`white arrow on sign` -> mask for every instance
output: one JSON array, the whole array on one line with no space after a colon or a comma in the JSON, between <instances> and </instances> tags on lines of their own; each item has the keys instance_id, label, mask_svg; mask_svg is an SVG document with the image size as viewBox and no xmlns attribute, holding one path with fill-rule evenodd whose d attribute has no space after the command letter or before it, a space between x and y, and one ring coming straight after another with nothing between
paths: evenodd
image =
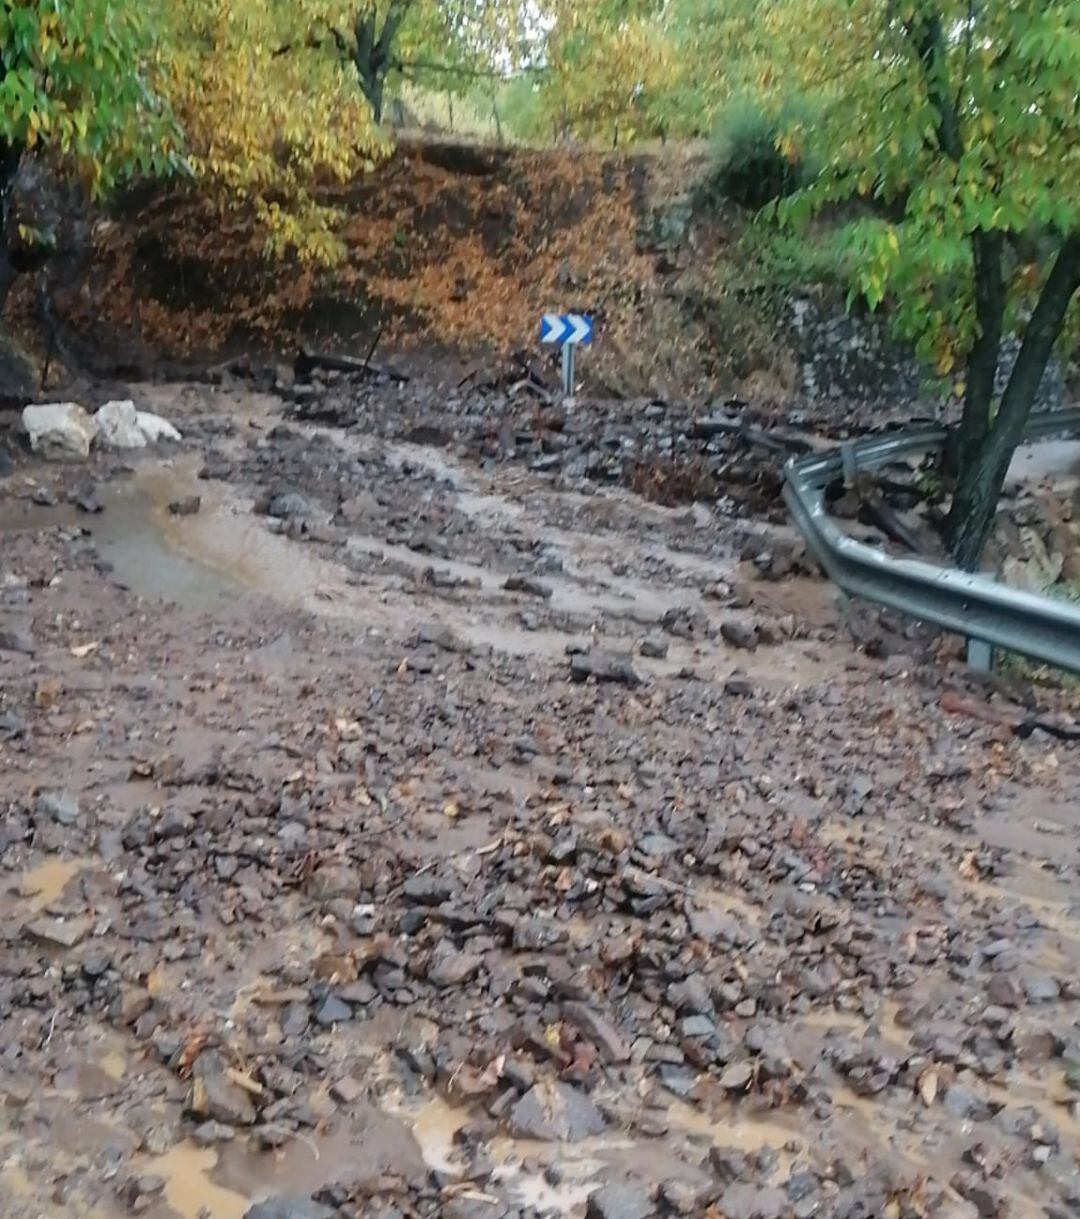
<instances>
[{"instance_id":1,"label":"white arrow on sign","mask_svg":"<svg viewBox=\"0 0 1080 1219\"><path fill-rule=\"evenodd\" d=\"M581 315L571 314L565 319L570 327L570 332L566 338L566 342L577 344L581 343L591 335L592 325L588 318Z\"/></svg>"},{"instance_id":2,"label":"white arrow on sign","mask_svg":"<svg viewBox=\"0 0 1080 1219\"><path fill-rule=\"evenodd\" d=\"M592 340L593 332L593 320L587 316L579 314L570 314L564 315L549 313L541 315L541 342L546 343L569 345L589 344Z\"/></svg>"},{"instance_id":3,"label":"white arrow on sign","mask_svg":"<svg viewBox=\"0 0 1080 1219\"><path fill-rule=\"evenodd\" d=\"M557 343L562 341L565 328L562 316L555 314L544 314L542 318L541 341L545 343Z\"/></svg>"}]
</instances>

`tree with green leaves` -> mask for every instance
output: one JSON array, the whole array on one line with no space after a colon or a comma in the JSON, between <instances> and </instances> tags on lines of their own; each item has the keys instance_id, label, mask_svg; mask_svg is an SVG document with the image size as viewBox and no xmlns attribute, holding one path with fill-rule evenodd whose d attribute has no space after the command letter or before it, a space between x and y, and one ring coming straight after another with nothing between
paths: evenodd
<instances>
[{"instance_id":1,"label":"tree with green leaves","mask_svg":"<svg viewBox=\"0 0 1080 1219\"><path fill-rule=\"evenodd\" d=\"M945 374L963 369L963 409L954 447L956 483L946 531L955 561L966 569L978 568L1009 465L1056 345L1073 333L1080 276L1080 10L1074 0L774 0L761 14L762 64L789 63L824 103L813 139L826 167L813 186L777 208L789 222L827 205L863 199L872 205L846 231L857 288L874 308L888 297L898 325ZM1008 369L1002 353L1009 334L1019 334L1019 353Z\"/></svg>"},{"instance_id":2,"label":"tree with green leaves","mask_svg":"<svg viewBox=\"0 0 1080 1219\"><path fill-rule=\"evenodd\" d=\"M382 120L387 83L394 78L429 81L441 91L465 91L480 77L499 79L517 64L528 36L530 8L518 0L331 0L322 24L341 59L351 65L376 123ZM323 33L316 27L311 36L318 40Z\"/></svg>"},{"instance_id":3,"label":"tree with green leaves","mask_svg":"<svg viewBox=\"0 0 1080 1219\"><path fill-rule=\"evenodd\" d=\"M147 66L151 45L141 6L114 0L4 0L0 5L0 308L20 268L10 248L28 235L9 232L13 185L24 157L31 155L60 158L79 171L93 193L99 195L119 178L133 173L154 174L174 165L179 146L178 134L148 84Z\"/></svg>"}]
</instances>

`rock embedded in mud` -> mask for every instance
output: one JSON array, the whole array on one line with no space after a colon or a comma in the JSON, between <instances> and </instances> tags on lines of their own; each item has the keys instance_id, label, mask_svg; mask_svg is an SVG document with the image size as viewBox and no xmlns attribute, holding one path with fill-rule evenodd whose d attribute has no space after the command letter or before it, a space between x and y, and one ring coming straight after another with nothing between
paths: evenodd
<instances>
[{"instance_id":1,"label":"rock embedded in mud","mask_svg":"<svg viewBox=\"0 0 1080 1219\"><path fill-rule=\"evenodd\" d=\"M544 599L550 599L553 595L553 591L550 586L532 576L524 575L511 575L504 582L502 586L505 591L516 592Z\"/></svg>"},{"instance_id":2,"label":"rock embedded in mud","mask_svg":"<svg viewBox=\"0 0 1080 1219\"><path fill-rule=\"evenodd\" d=\"M754 1069L749 1062L736 1062L726 1067L721 1076L720 1081L721 1086L729 1091L744 1091L748 1088L754 1077Z\"/></svg>"},{"instance_id":3,"label":"rock embedded in mud","mask_svg":"<svg viewBox=\"0 0 1080 1219\"><path fill-rule=\"evenodd\" d=\"M130 400L107 402L95 413L94 417L101 443L111 448L126 449L144 448L147 443L147 437L138 425L137 414L134 402Z\"/></svg>"},{"instance_id":4,"label":"rock embedded in mud","mask_svg":"<svg viewBox=\"0 0 1080 1219\"><path fill-rule=\"evenodd\" d=\"M200 495L190 495L170 502L168 506L169 512L175 516L190 516L200 513L202 502Z\"/></svg>"},{"instance_id":5,"label":"rock embedded in mud","mask_svg":"<svg viewBox=\"0 0 1080 1219\"><path fill-rule=\"evenodd\" d=\"M643 680L634 668L631 656L627 654L602 651L592 651L572 655L570 661L571 679L577 683L583 683L591 677L601 683L615 683L633 687L642 684Z\"/></svg>"},{"instance_id":6,"label":"rock embedded in mud","mask_svg":"<svg viewBox=\"0 0 1080 1219\"><path fill-rule=\"evenodd\" d=\"M641 1183L608 1184L589 1196L586 1211L586 1219L650 1219L656 1212L649 1190Z\"/></svg>"},{"instance_id":7,"label":"rock embedded in mud","mask_svg":"<svg viewBox=\"0 0 1080 1219\"><path fill-rule=\"evenodd\" d=\"M460 986L476 974L482 963L482 958L475 954L459 951L450 944L443 942L435 949L427 970L427 979L434 985L441 988Z\"/></svg>"},{"instance_id":8,"label":"rock embedded in mud","mask_svg":"<svg viewBox=\"0 0 1080 1219\"><path fill-rule=\"evenodd\" d=\"M510 1115L510 1130L514 1136L552 1142L573 1142L603 1133L607 1124L600 1111L587 1095L570 1085L561 1082L541 1081L530 1089L513 1108Z\"/></svg>"},{"instance_id":9,"label":"rock embedded in mud","mask_svg":"<svg viewBox=\"0 0 1080 1219\"><path fill-rule=\"evenodd\" d=\"M506 1219L510 1212L508 1205L489 1196L479 1196L475 1197L459 1196L450 1199L440 1210L440 1219Z\"/></svg>"},{"instance_id":10,"label":"rock embedded in mud","mask_svg":"<svg viewBox=\"0 0 1080 1219\"><path fill-rule=\"evenodd\" d=\"M300 492L292 490L276 490L265 493L256 499L254 509L256 513L284 520L314 516L314 511L310 503Z\"/></svg>"},{"instance_id":11,"label":"rock embedded in mud","mask_svg":"<svg viewBox=\"0 0 1080 1219\"><path fill-rule=\"evenodd\" d=\"M295 1195L278 1195L253 1205L245 1213L242 1219L334 1219L335 1212L328 1207L311 1199Z\"/></svg>"},{"instance_id":12,"label":"rock embedded in mud","mask_svg":"<svg viewBox=\"0 0 1080 1219\"><path fill-rule=\"evenodd\" d=\"M720 1199L720 1212L728 1219L781 1219L788 1211L788 1200L780 1189L760 1186L742 1182L735 1182L726 1188Z\"/></svg>"},{"instance_id":13,"label":"rock embedded in mud","mask_svg":"<svg viewBox=\"0 0 1080 1219\"><path fill-rule=\"evenodd\" d=\"M257 1114L248 1093L219 1074L208 1074L194 1080L189 1091L187 1106L188 1111L197 1117L231 1126L249 1126L254 1124Z\"/></svg>"},{"instance_id":14,"label":"rock embedded in mud","mask_svg":"<svg viewBox=\"0 0 1080 1219\"><path fill-rule=\"evenodd\" d=\"M209 1120L197 1126L192 1132L192 1141L199 1147L205 1148L225 1142L230 1142L235 1139L236 1133L233 1127L214 1120Z\"/></svg>"},{"instance_id":15,"label":"rock embedded in mud","mask_svg":"<svg viewBox=\"0 0 1080 1219\"><path fill-rule=\"evenodd\" d=\"M596 1009L583 1002L571 1001L563 1005L563 1017L576 1027L598 1047L604 1060L609 1063L620 1063L628 1061L630 1057L630 1047L616 1027Z\"/></svg>"},{"instance_id":16,"label":"rock embedded in mud","mask_svg":"<svg viewBox=\"0 0 1080 1219\"><path fill-rule=\"evenodd\" d=\"M92 921L86 917L66 919L39 919L27 924L23 929L27 936L38 941L67 949L77 946L91 931Z\"/></svg>"},{"instance_id":17,"label":"rock embedded in mud","mask_svg":"<svg viewBox=\"0 0 1080 1219\"><path fill-rule=\"evenodd\" d=\"M1061 997L1061 988L1059 984L1054 978L1044 975L1031 978L1025 983L1025 993L1030 1004L1041 1004L1054 1002Z\"/></svg>"},{"instance_id":18,"label":"rock embedded in mud","mask_svg":"<svg viewBox=\"0 0 1080 1219\"><path fill-rule=\"evenodd\" d=\"M720 627L720 633L723 639L731 646L738 649L751 651L756 650L759 642L758 630L755 625L737 621L724 621Z\"/></svg>"},{"instance_id":19,"label":"rock embedded in mud","mask_svg":"<svg viewBox=\"0 0 1080 1219\"><path fill-rule=\"evenodd\" d=\"M40 817L47 818L63 826L71 826L78 820L80 813L79 801L71 792L66 790L40 792L35 802L35 814Z\"/></svg>"},{"instance_id":20,"label":"rock embedded in mud","mask_svg":"<svg viewBox=\"0 0 1080 1219\"><path fill-rule=\"evenodd\" d=\"M79 405L71 402L27 406L23 412L23 422L32 451L50 459L87 459L93 442L98 435L98 427L93 418Z\"/></svg>"},{"instance_id":21,"label":"rock embedded in mud","mask_svg":"<svg viewBox=\"0 0 1080 1219\"><path fill-rule=\"evenodd\" d=\"M658 632L653 632L644 638L639 646L640 653L644 658L662 660L667 657L669 650L668 640Z\"/></svg>"},{"instance_id":22,"label":"rock embedded in mud","mask_svg":"<svg viewBox=\"0 0 1080 1219\"><path fill-rule=\"evenodd\" d=\"M174 426L162 417L152 412L136 411L137 424L148 444L153 444L163 440L178 442L182 440L182 435Z\"/></svg>"},{"instance_id":23,"label":"rock embedded in mud","mask_svg":"<svg viewBox=\"0 0 1080 1219\"><path fill-rule=\"evenodd\" d=\"M32 655L36 649L33 637L26 628L12 627L0 628L0 652L8 652Z\"/></svg>"},{"instance_id":24,"label":"rock embedded in mud","mask_svg":"<svg viewBox=\"0 0 1080 1219\"><path fill-rule=\"evenodd\" d=\"M316 1009L314 1018L318 1024L324 1027L331 1027L335 1024L350 1021L353 1015L351 1007L335 995L329 993Z\"/></svg>"}]
</instances>

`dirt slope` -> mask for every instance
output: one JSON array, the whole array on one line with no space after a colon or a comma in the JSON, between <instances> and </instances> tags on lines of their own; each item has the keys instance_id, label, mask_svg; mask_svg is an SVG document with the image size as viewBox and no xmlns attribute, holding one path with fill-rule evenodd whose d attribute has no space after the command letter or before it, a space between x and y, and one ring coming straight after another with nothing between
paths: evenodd
<instances>
[{"instance_id":1,"label":"dirt slope","mask_svg":"<svg viewBox=\"0 0 1080 1219\"><path fill-rule=\"evenodd\" d=\"M388 164L329 198L345 211L346 261L334 274L266 262L256 239L242 225L210 223L192 200L178 194L145 193L93 227L91 255L78 270L55 277L56 313L70 324L83 355L109 353L127 363L178 358L202 361L309 345L363 354L378 337L382 350L446 353L491 359L520 349L535 353L541 311L580 309L596 316L600 341L580 364L585 384L623 394L701 397L742 387L788 394L797 384L797 359L771 321L751 300L732 304L714 293L711 267L727 246L738 219L694 219L688 199L703 167L700 152L607 157L587 152L484 151L466 146L420 144L402 147Z\"/></svg>"}]
</instances>

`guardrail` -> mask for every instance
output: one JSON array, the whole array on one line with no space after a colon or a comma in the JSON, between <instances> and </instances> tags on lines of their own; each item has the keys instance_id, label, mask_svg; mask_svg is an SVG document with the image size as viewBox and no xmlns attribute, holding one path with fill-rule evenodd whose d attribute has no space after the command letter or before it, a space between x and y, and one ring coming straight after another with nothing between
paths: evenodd
<instances>
[{"instance_id":1,"label":"guardrail","mask_svg":"<svg viewBox=\"0 0 1080 1219\"><path fill-rule=\"evenodd\" d=\"M876 469L907 456L941 449L947 436L944 427L875 436L811 457L789 459L784 468L784 499L810 548L831 579L851 595L861 597L967 637L969 663L989 669L995 646L1080 673L1080 606L1008 587L992 579L915 559L897 558L843 533L829 517L824 506L824 486L840 476L850 480L856 472ZM1080 409L1033 414L1024 437L1029 442L1080 430Z\"/></svg>"}]
</instances>

